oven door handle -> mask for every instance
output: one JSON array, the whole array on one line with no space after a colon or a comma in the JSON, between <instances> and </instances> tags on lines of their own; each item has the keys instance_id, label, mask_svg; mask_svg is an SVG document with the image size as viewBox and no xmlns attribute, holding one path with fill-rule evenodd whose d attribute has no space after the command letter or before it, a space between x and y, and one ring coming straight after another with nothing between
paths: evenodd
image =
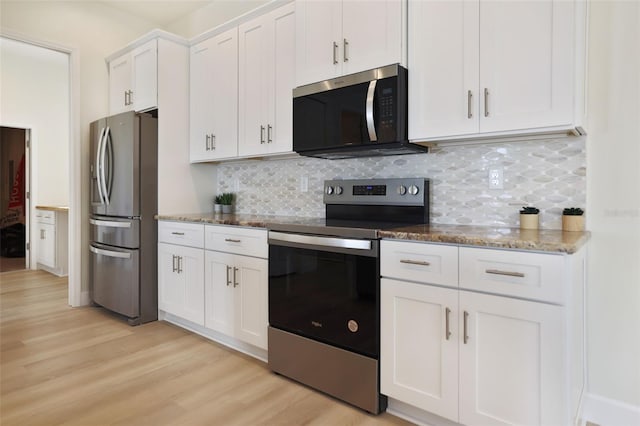
<instances>
[{"instance_id":1,"label":"oven door handle","mask_svg":"<svg viewBox=\"0 0 640 426\"><path fill-rule=\"evenodd\" d=\"M293 243L304 244L322 247L327 247L348 249L361 250L371 250L372 245L370 240L366 240L348 239L316 236L293 234L269 231L269 241L285 243Z\"/></svg>"}]
</instances>

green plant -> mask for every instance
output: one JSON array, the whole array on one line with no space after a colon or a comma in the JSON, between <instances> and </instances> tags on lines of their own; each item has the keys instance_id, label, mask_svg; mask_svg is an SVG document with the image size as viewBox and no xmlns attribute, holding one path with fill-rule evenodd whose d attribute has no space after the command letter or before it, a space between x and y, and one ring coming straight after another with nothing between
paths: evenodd
<instances>
[{"instance_id":1,"label":"green plant","mask_svg":"<svg viewBox=\"0 0 640 426\"><path fill-rule=\"evenodd\" d=\"M217 204L223 204L222 201L222 195L216 195L214 199L214 203Z\"/></svg>"},{"instance_id":2,"label":"green plant","mask_svg":"<svg viewBox=\"0 0 640 426\"><path fill-rule=\"evenodd\" d=\"M563 209L563 215L570 216L579 216L583 215L584 211L580 208L567 208Z\"/></svg>"},{"instance_id":3,"label":"green plant","mask_svg":"<svg viewBox=\"0 0 640 426\"><path fill-rule=\"evenodd\" d=\"M520 210L520 214L537 214L539 213L539 209L535 207L524 207L522 208L524 209Z\"/></svg>"},{"instance_id":4,"label":"green plant","mask_svg":"<svg viewBox=\"0 0 640 426\"><path fill-rule=\"evenodd\" d=\"M220 200L220 204L225 205L230 205L233 203L234 195L233 193L224 193L220 195L219 194Z\"/></svg>"}]
</instances>

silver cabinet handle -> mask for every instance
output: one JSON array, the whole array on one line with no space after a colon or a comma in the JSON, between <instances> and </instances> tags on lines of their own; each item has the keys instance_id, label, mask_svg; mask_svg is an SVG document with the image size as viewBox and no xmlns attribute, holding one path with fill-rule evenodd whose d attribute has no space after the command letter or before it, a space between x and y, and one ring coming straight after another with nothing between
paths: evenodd
<instances>
[{"instance_id":1,"label":"silver cabinet handle","mask_svg":"<svg viewBox=\"0 0 640 426\"><path fill-rule=\"evenodd\" d=\"M124 91L124 104L125 106L129 105L128 100L128 91Z\"/></svg>"},{"instance_id":2,"label":"silver cabinet handle","mask_svg":"<svg viewBox=\"0 0 640 426\"><path fill-rule=\"evenodd\" d=\"M430 262L424 261L419 261L407 259L402 259L401 258L400 263L407 264L425 266L430 266L431 264Z\"/></svg>"},{"instance_id":3,"label":"silver cabinet handle","mask_svg":"<svg viewBox=\"0 0 640 426\"><path fill-rule=\"evenodd\" d=\"M472 108L472 101L473 95L471 90L468 90L468 119L470 119L473 117Z\"/></svg>"},{"instance_id":4,"label":"silver cabinet handle","mask_svg":"<svg viewBox=\"0 0 640 426\"><path fill-rule=\"evenodd\" d=\"M176 263L177 257L176 255L172 255L172 272L176 272L177 268Z\"/></svg>"},{"instance_id":5,"label":"silver cabinet handle","mask_svg":"<svg viewBox=\"0 0 640 426\"><path fill-rule=\"evenodd\" d=\"M264 132L265 132L265 128L262 124L260 127L260 143L263 144L265 143Z\"/></svg>"},{"instance_id":6,"label":"silver cabinet handle","mask_svg":"<svg viewBox=\"0 0 640 426\"><path fill-rule=\"evenodd\" d=\"M273 127L270 125L268 125L267 128L267 143L272 143L272 133Z\"/></svg>"},{"instance_id":7,"label":"silver cabinet handle","mask_svg":"<svg viewBox=\"0 0 640 426\"><path fill-rule=\"evenodd\" d=\"M348 50L349 43L347 39L345 37L343 40L343 50L344 56L343 60L344 62L348 62L349 58L348 57Z\"/></svg>"},{"instance_id":8,"label":"silver cabinet handle","mask_svg":"<svg viewBox=\"0 0 640 426\"><path fill-rule=\"evenodd\" d=\"M226 239L223 241L228 242L239 243L242 241L239 239L224 238Z\"/></svg>"},{"instance_id":9,"label":"silver cabinet handle","mask_svg":"<svg viewBox=\"0 0 640 426\"><path fill-rule=\"evenodd\" d=\"M451 310L447 307L445 310L445 337L448 341L451 335L450 326L450 316Z\"/></svg>"},{"instance_id":10,"label":"silver cabinet handle","mask_svg":"<svg viewBox=\"0 0 640 426\"><path fill-rule=\"evenodd\" d=\"M227 265L226 268L226 284L228 287L231 283L230 276L230 270L232 269L231 267Z\"/></svg>"},{"instance_id":11,"label":"silver cabinet handle","mask_svg":"<svg viewBox=\"0 0 640 426\"><path fill-rule=\"evenodd\" d=\"M334 40L333 45L333 65L338 64L337 53L338 55L338 45Z\"/></svg>"},{"instance_id":12,"label":"silver cabinet handle","mask_svg":"<svg viewBox=\"0 0 640 426\"><path fill-rule=\"evenodd\" d=\"M366 100L366 119L368 132L370 141L374 142L377 141L377 138L374 120L374 106L373 104L375 96L375 91L377 83L377 80L372 80L369 84Z\"/></svg>"},{"instance_id":13,"label":"silver cabinet handle","mask_svg":"<svg viewBox=\"0 0 640 426\"><path fill-rule=\"evenodd\" d=\"M40 231L40 237L41 239L45 239L45 231L46 230L42 229Z\"/></svg>"},{"instance_id":14,"label":"silver cabinet handle","mask_svg":"<svg viewBox=\"0 0 640 426\"><path fill-rule=\"evenodd\" d=\"M210 151L210 136L208 133L206 136L206 151Z\"/></svg>"},{"instance_id":15,"label":"silver cabinet handle","mask_svg":"<svg viewBox=\"0 0 640 426\"><path fill-rule=\"evenodd\" d=\"M484 115L485 117L489 117L489 109L488 104L489 92L488 88L485 88L484 91L484 110L485 108Z\"/></svg>"},{"instance_id":16,"label":"silver cabinet handle","mask_svg":"<svg viewBox=\"0 0 640 426\"><path fill-rule=\"evenodd\" d=\"M486 272L484 273L491 274L500 275L516 277L523 278L525 277L525 274L520 272L509 271L505 271L493 269L488 269L484 271Z\"/></svg>"},{"instance_id":17,"label":"silver cabinet handle","mask_svg":"<svg viewBox=\"0 0 640 426\"><path fill-rule=\"evenodd\" d=\"M463 316L463 341L466 345L469 339L468 332L468 321L469 313L466 311L464 311Z\"/></svg>"},{"instance_id":18,"label":"silver cabinet handle","mask_svg":"<svg viewBox=\"0 0 640 426\"><path fill-rule=\"evenodd\" d=\"M183 232L171 232L172 235L183 236L186 234Z\"/></svg>"},{"instance_id":19,"label":"silver cabinet handle","mask_svg":"<svg viewBox=\"0 0 640 426\"><path fill-rule=\"evenodd\" d=\"M215 150L216 148L216 136L215 134L211 134L211 150Z\"/></svg>"},{"instance_id":20,"label":"silver cabinet handle","mask_svg":"<svg viewBox=\"0 0 640 426\"><path fill-rule=\"evenodd\" d=\"M233 267L233 284L234 288L238 286L240 284L237 281L237 272L239 269L235 267Z\"/></svg>"},{"instance_id":21,"label":"silver cabinet handle","mask_svg":"<svg viewBox=\"0 0 640 426\"><path fill-rule=\"evenodd\" d=\"M128 91L129 95L129 105L133 105L133 101L132 98L133 92L130 90Z\"/></svg>"},{"instance_id":22,"label":"silver cabinet handle","mask_svg":"<svg viewBox=\"0 0 640 426\"><path fill-rule=\"evenodd\" d=\"M177 273L179 274L183 272L182 265L183 258L182 256L178 256L178 262Z\"/></svg>"}]
</instances>

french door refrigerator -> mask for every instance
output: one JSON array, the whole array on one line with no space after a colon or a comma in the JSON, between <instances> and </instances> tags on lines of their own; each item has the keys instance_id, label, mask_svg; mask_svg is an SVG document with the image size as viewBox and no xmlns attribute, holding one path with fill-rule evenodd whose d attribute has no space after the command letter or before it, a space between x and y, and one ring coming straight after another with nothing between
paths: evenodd
<instances>
[{"instance_id":1,"label":"french door refrigerator","mask_svg":"<svg viewBox=\"0 0 640 426\"><path fill-rule=\"evenodd\" d=\"M93 303L126 317L130 325L136 325L157 319L157 224L154 217L157 213L157 119L150 114L126 112L93 122L90 127L91 148L90 155L90 174L91 178L90 201L90 289Z\"/></svg>"}]
</instances>

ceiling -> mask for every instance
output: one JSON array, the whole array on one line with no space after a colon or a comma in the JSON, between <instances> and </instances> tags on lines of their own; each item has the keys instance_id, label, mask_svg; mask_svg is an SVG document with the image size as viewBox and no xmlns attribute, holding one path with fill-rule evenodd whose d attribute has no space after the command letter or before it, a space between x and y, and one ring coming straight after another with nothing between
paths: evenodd
<instances>
[{"instance_id":1,"label":"ceiling","mask_svg":"<svg viewBox=\"0 0 640 426\"><path fill-rule=\"evenodd\" d=\"M101 0L101 2L109 6L151 22L156 26L162 28L171 23L172 23L202 7L212 3L212 0L205 1L185 0L168 0L164 1L160 0Z\"/></svg>"}]
</instances>

